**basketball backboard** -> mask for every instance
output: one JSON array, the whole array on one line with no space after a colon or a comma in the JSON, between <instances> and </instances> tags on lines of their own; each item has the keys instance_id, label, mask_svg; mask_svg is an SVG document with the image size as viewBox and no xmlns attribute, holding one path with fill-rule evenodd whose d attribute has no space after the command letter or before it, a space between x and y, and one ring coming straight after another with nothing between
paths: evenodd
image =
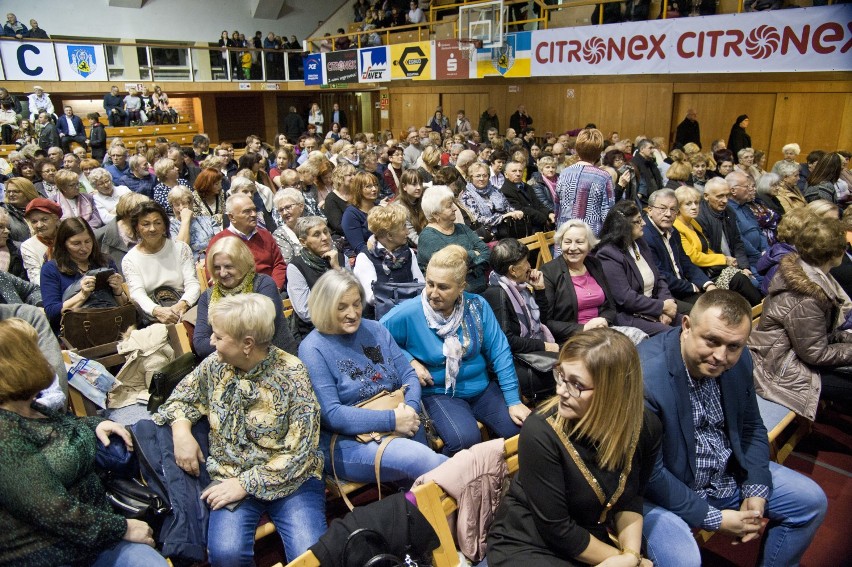
<instances>
[{"instance_id":1,"label":"basketball backboard","mask_svg":"<svg viewBox=\"0 0 852 567\"><path fill-rule=\"evenodd\" d=\"M458 23L459 41L468 42L475 40L481 42L482 48L493 48L502 46L504 33L504 14L505 10L502 0L493 0L489 1L467 4L459 7L459 16Z\"/></svg>"}]
</instances>

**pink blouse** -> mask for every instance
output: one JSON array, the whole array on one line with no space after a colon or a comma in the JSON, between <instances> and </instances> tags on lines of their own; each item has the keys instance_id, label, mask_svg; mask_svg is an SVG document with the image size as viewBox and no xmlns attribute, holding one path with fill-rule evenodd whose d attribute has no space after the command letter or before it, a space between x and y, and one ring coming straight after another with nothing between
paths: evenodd
<instances>
[{"instance_id":1,"label":"pink blouse","mask_svg":"<svg viewBox=\"0 0 852 567\"><path fill-rule=\"evenodd\" d=\"M587 323L592 319L599 316L599 307L605 302L605 296L603 290L589 272L580 276L571 276L577 298L578 312L577 320L579 324L583 324Z\"/></svg>"}]
</instances>

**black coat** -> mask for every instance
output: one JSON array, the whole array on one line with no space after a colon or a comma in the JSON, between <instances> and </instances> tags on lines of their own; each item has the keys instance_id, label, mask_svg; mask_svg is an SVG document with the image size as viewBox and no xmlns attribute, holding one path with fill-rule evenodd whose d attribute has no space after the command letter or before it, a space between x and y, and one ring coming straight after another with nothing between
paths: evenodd
<instances>
[{"instance_id":1,"label":"black coat","mask_svg":"<svg viewBox=\"0 0 852 567\"><path fill-rule=\"evenodd\" d=\"M735 163L738 163L738 155L739 150L750 147L752 147L752 141L750 136L745 129L736 124L731 129L727 145L727 149L733 153L733 158Z\"/></svg>"},{"instance_id":2,"label":"black coat","mask_svg":"<svg viewBox=\"0 0 852 567\"><path fill-rule=\"evenodd\" d=\"M298 113L290 112L285 117L283 121L283 131L287 138L292 143L296 143L301 135L306 129L305 121Z\"/></svg>"},{"instance_id":3,"label":"black coat","mask_svg":"<svg viewBox=\"0 0 852 567\"><path fill-rule=\"evenodd\" d=\"M543 205L536 195L533 188L523 183L517 184L506 181L500 189L512 207L516 210L521 210L528 225L528 233L531 234L547 230L551 225L549 216L550 212L544 204Z\"/></svg>"},{"instance_id":4,"label":"black coat","mask_svg":"<svg viewBox=\"0 0 852 567\"><path fill-rule=\"evenodd\" d=\"M107 137L105 132L105 128L100 124L95 124L90 130L89 143L90 141L90 147L95 148L101 148L106 146Z\"/></svg>"},{"instance_id":5,"label":"black coat","mask_svg":"<svg viewBox=\"0 0 852 567\"><path fill-rule=\"evenodd\" d=\"M513 354L520 353L527 353L545 350L545 341L541 339L527 338L521 336L521 326L516 312L506 291L500 285L490 285L482 294L493 310L496 318L504 332L509 343L510 349ZM533 295L543 317L548 305L545 290L536 290Z\"/></svg>"},{"instance_id":6,"label":"black coat","mask_svg":"<svg viewBox=\"0 0 852 567\"><path fill-rule=\"evenodd\" d=\"M38 143L41 148L45 150L49 149L51 147L59 146L59 137L57 129L52 123L49 122L44 125L39 135Z\"/></svg>"},{"instance_id":7,"label":"black coat","mask_svg":"<svg viewBox=\"0 0 852 567\"><path fill-rule=\"evenodd\" d=\"M645 202L649 195L663 187L662 176L654 158L646 159L637 153L630 162L636 170L639 177L639 181L638 196Z\"/></svg>"},{"instance_id":8,"label":"black coat","mask_svg":"<svg viewBox=\"0 0 852 567\"><path fill-rule=\"evenodd\" d=\"M677 126L675 140L675 148L682 148L688 143L695 143L701 149L700 132L700 126L698 121L693 121L686 118Z\"/></svg>"},{"instance_id":9,"label":"black coat","mask_svg":"<svg viewBox=\"0 0 852 567\"><path fill-rule=\"evenodd\" d=\"M748 269L750 265L737 224L735 213L728 208L720 215L715 214L703 200L700 205L700 211L696 219L708 240L709 246L714 252L722 253L722 234L726 237L732 256L737 259L739 269Z\"/></svg>"},{"instance_id":10,"label":"black coat","mask_svg":"<svg viewBox=\"0 0 852 567\"><path fill-rule=\"evenodd\" d=\"M567 263L563 257L559 256L542 266L541 270L544 278L545 286L546 308L542 307L541 315L542 323L546 324L553 334L556 342L561 344L576 333L583 330L583 325L577 322L578 308L576 293L569 271ZM588 272L603 290L605 298L604 302L599 308L599 316L607 320L610 325L614 325L616 320L616 308L600 262L591 256L586 257L584 264Z\"/></svg>"}]
</instances>

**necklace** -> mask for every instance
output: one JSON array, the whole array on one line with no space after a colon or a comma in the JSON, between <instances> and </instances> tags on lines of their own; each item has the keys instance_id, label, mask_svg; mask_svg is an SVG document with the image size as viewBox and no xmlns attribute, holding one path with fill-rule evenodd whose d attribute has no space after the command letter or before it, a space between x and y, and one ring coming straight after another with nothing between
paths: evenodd
<instances>
[{"instance_id":1,"label":"necklace","mask_svg":"<svg viewBox=\"0 0 852 567\"><path fill-rule=\"evenodd\" d=\"M635 242L632 245L636 261L640 261L641 260L641 256L640 251L638 247Z\"/></svg>"},{"instance_id":2,"label":"necklace","mask_svg":"<svg viewBox=\"0 0 852 567\"><path fill-rule=\"evenodd\" d=\"M572 275L571 278L576 290L584 292L587 297L591 297L593 295L593 291L588 287L588 278L586 273L579 275Z\"/></svg>"}]
</instances>

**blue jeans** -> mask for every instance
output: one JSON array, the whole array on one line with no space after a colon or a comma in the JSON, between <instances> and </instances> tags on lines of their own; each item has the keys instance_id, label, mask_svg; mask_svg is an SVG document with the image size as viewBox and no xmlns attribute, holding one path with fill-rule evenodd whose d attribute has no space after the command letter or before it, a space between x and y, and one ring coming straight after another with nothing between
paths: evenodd
<instances>
[{"instance_id":1,"label":"blue jeans","mask_svg":"<svg viewBox=\"0 0 852 567\"><path fill-rule=\"evenodd\" d=\"M413 481L423 474L432 470L445 461L448 457L434 452L427 444L425 433L422 426L413 439L396 438L389 442L382 456L381 467L381 480L390 482ZM374 463L379 444L374 442L361 443L353 437L338 436L335 446L335 465L338 478L356 482L376 482ZM332 469L328 446L324 444L326 474L332 475Z\"/></svg>"},{"instance_id":2,"label":"blue jeans","mask_svg":"<svg viewBox=\"0 0 852 567\"><path fill-rule=\"evenodd\" d=\"M283 541L287 560L291 561L303 553L319 539L326 529L325 508L325 483L319 479L309 478L294 492L287 496L273 501L264 501L248 496L237 509L232 512L224 508L210 512L208 535L208 554L210 564L215 567L253 567L254 537L258 522L264 512L268 513Z\"/></svg>"},{"instance_id":3,"label":"blue jeans","mask_svg":"<svg viewBox=\"0 0 852 567\"><path fill-rule=\"evenodd\" d=\"M147 545L140 543L134 543L127 541L122 541L111 548L107 549L99 554L92 567L167 567L166 560L161 556L157 550Z\"/></svg>"},{"instance_id":4,"label":"blue jeans","mask_svg":"<svg viewBox=\"0 0 852 567\"><path fill-rule=\"evenodd\" d=\"M770 461L769 466L772 477L773 487L763 515L770 519L762 543L759 565L785 567L796 566L812 540L826 513L827 501L822 489L812 480L796 472ZM698 567L702 564L698 546L688 525L679 517L671 512L646 501L644 508L644 522L643 531L648 557L656 567ZM707 499L710 504L719 509L740 509L741 496L738 490L735 495L726 499Z\"/></svg>"},{"instance_id":5,"label":"blue jeans","mask_svg":"<svg viewBox=\"0 0 852 567\"><path fill-rule=\"evenodd\" d=\"M490 381L485 390L477 396L466 399L458 398L443 394L424 396L421 400L434 424L438 434L445 443L443 451L445 455L451 455L481 442L481 435L476 421L480 421L500 437L507 439L519 433L521 428L513 422L509 414L502 391L496 382Z\"/></svg>"}]
</instances>

